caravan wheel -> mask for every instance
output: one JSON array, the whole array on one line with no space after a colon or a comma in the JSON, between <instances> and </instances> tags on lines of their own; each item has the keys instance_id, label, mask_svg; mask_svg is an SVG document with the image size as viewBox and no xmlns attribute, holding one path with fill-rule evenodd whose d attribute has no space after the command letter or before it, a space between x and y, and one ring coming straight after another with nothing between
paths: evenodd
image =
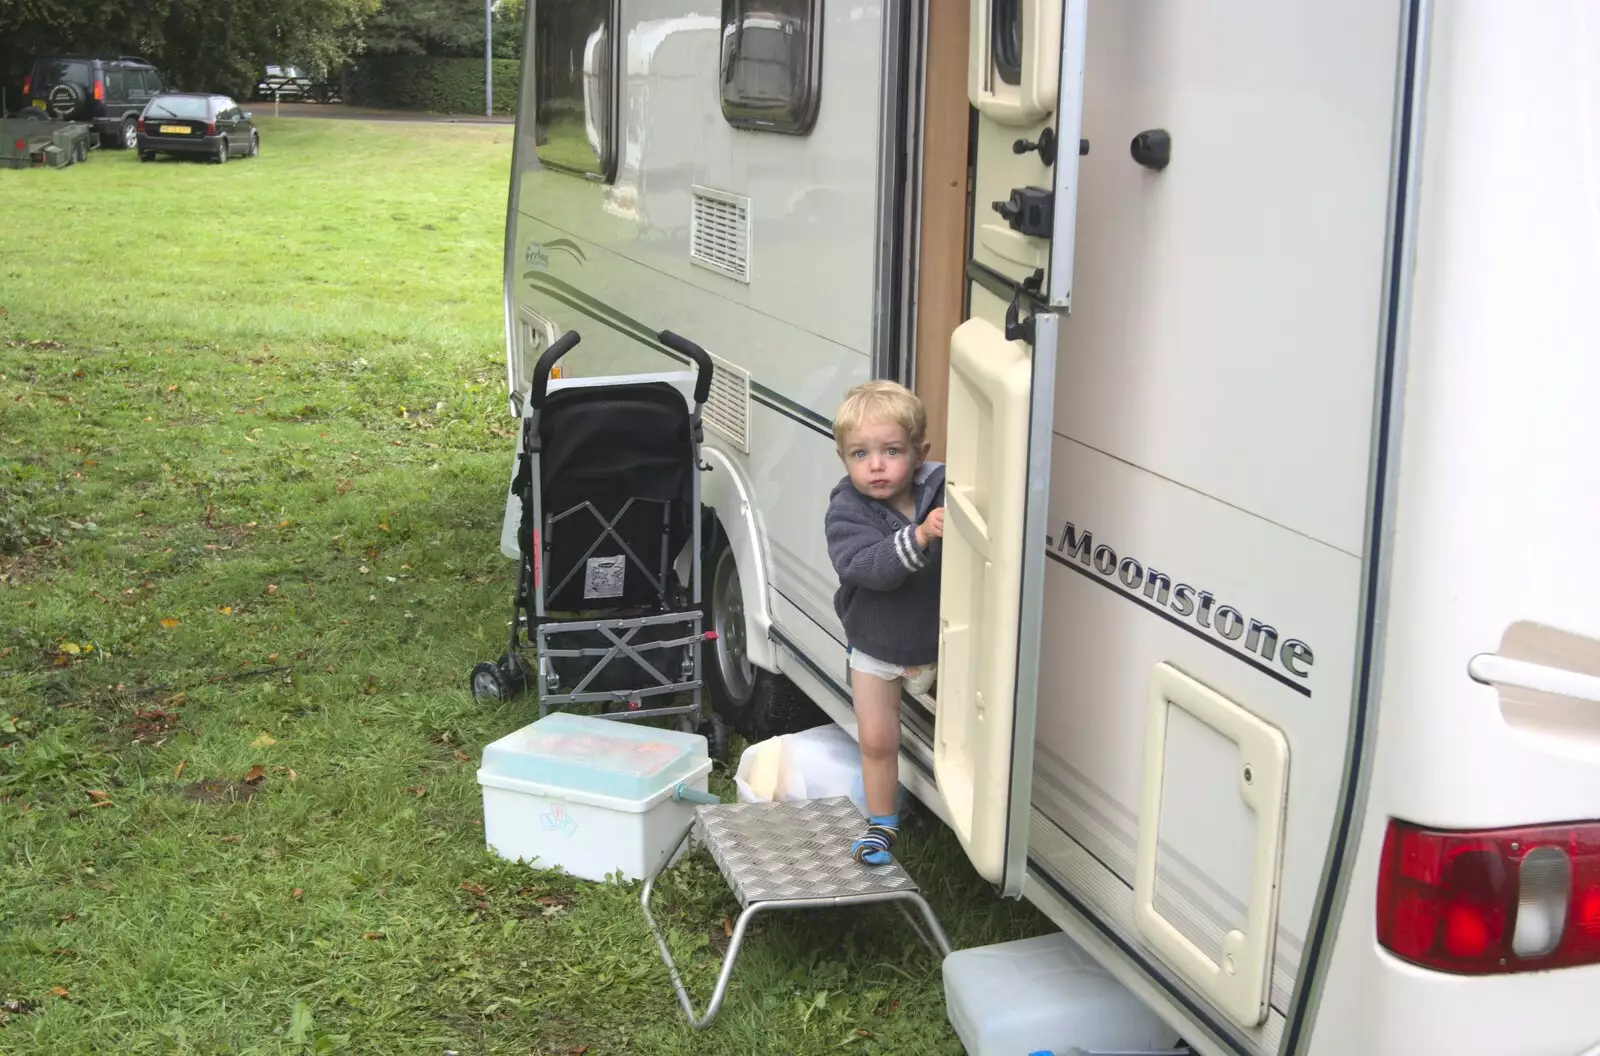
<instances>
[{"instance_id":1,"label":"caravan wheel","mask_svg":"<svg viewBox=\"0 0 1600 1056\"><path fill-rule=\"evenodd\" d=\"M716 544L704 565L710 570L709 606L711 627L718 635L702 668L714 709L731 727L753 741L819 726L829 721L816 705L784 677L757 668L749 662L746 646L744 598L733 551L725 544Z\"/></svg>"}]
</instances>

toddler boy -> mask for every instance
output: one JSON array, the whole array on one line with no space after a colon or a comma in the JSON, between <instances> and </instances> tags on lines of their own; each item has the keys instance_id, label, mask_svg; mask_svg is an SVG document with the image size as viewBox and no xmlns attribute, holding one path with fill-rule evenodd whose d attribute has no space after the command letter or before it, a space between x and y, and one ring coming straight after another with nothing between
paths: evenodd
<instances>
[{"instance_id":1,"label":"toddler boy","mask_svg":"<svg viewBox=\"0 0 1600 1056\"><path fill-rule=\"evenodd\" d=\"M848 475L832 491L825 521L828 552L840 582L834 604L846 632L851 683L869 817L866 832L851 845L851 856L870 865L888 864L899 829L897 802L901 683L914 694L926 692L933 683L938 650L939 563L943 524L944 465L927 461L925 408L907 388L889 381L871 381L849 390L834 419L834 437Z\"/></svg>"}]
</instances>

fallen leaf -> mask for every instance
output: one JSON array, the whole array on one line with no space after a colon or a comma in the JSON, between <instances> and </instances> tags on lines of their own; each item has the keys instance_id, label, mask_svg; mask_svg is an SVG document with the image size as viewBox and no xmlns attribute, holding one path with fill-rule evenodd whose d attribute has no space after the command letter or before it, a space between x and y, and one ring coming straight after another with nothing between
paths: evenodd
<instances>
[{"instance_id":1,"label":"fallen leaf","mask_svg":"<svg viewBox=\"0 0 1600 1056\"><path fill-rule=\"evenodd\" d=\"M725 937L732 938L733 928L731 920L728 915L724 915L722 919L722 924Z\"/></svg>"},{"instance_id":2,"label":"fallen leaf","mask_svg":"<svg viewBox=\"0 0 1600 1056\"><path fill-rule=\"evenodd\" d=\"M589 1050L589 1046L585 1045L567 1049L568 1056L584 1056Z\"/></svg>"},{"instance_id":3,"label":"fallen leaf","mask_svg":"<svg viewBox=\"0 0 1600 1056\"><path fill-rule=\"evenodd\" d=\"M275 595L278 590L278 586L275 584L268 584L266 587L266 593L269 595Z\"/></svg>"},{"instance_id":4,"label":"fallen leaf","mask_svg":"<svg viewBox=\"0 0 1600 1056\"><path fill-rule=\"evenodd\" d=\"M92 803L90 809L105 808L114 806L113 802L108 800L104 801Z\"/></svg>"},{"instance_id":5,"label":"fallen leaf","mask_svg":"<svg viewBox=\"0 0 1600 1056\"><path fill-rule=\"evenodd\" d=\"M278 743L276 739L270 735L264 733L251 742L250 747L257 749L272 747Z\"/></svg>"},{"instance_id":6,"label":"fallen leaf","mask_svg":"<svg viewBox=\"0 0 1600 1056\"><path fill-rule=\"evenodd\" d=\"M453 751L453 758L459 762L468 762L472 759L468 754L460 750Z\"/></svg>"},{"instance_id":7,"label":"fallen leaf","mask_svg":"<svg viewBox=\"0 0 1600 1056\"><path fill-rule=\"evenodd\" d=\"M54 986L50 988L50 992L56 996L62 998L67 998L70 992L69 992L68 988L60 986Z\"/></svg>"},{"instance_id":8,"label":"fallen leaf","mask_svg":"<svg viewBox=\"0 0 1600 1056\"><path fill-rule=\"evenodd\" d=\"M59 645L60 652L69 655L78 655L81 651L80 647L76 644L71 642L64 642Z\"/></svg>"},{"instance_id":9,"label":"fallen leaf","mask_svg":"<svg viewBox=\"0 0 1600 1056\"><path fill-rule=\"evenodd\" d=\"M386 933L375 931L364 932L362 938L369 941L382 941L387 939Z\"/></svg>"},{"instance_id":10,"label":"fallen leaf","mask_svg":"<svg viewBox=\"0 0 1600 1056\"><path fill-rule=\"evenodd\" d=\"M165 628L171 629L179 625L179 619L167 617L160 620L160 625Z\"/></svg>"},{"instance_id":11,"label":"fallen leaf","mask_svg":"<svg viewBox=\"0 0 1600 1056\"><path fill-rule=\"evenodd\" d=\"M538 904L545 907L559 907L561 904L561 900L553 896L538 896L534 901Z\"/></svg>"},{"instance_id":12,"label":"fallen leaf","mask_svg":"<svg viewBox=\"0 0 1600 1056\"><path fill-rule=\"evenodd\" d=\"M296 900L297 901L301 899L303 895L303 889L297 887L293 889L290 896L292 900Z\"/></svg>"},{"instance_id":13,"label":"fallen leaf","mask_svg":"<svg viewBox=\"0 0 1600 1056\"><path fill-rule=\"evenodd\" d=\"M231 614L233 610L231 606L219 606L218 612L225 615Z\"/></svg>"},{"instance_id":14,"label":"fallen leaf","mask_svg":"<svg viewBox=\"0 0 1600 1056\"><path fill-rule=\"evenodd\" d=\"M251 767L244 779L245 784L254 784L263 780L265 776L265 767L259 763Z\"/></svg>"},{"instance_id":15,"label":"fallen leaf","mask_svg":"<svg viewBox=\"0 0 1600 1056\"><path fill-rule=\"evenodd\" d=\"M182 760L174 769L174 779L180 778L186 768L186 760Z\"/></svg>"},{"instance_id":16,"label":"fallen leaf","mask_svg":"<svg viewBox=\"0 0 1600 1056\"><path fill-rule=\"evenodd\" d=\"M487 894L486 889L482 886L467 881L463 881L459 883L459 888L477 896L482 897Z\"/></svg>"},{"instance_id":17,"label":"fallen leaf","mask_svg":"<svg viewBox=\"0 0 1600 1056\"><path fill-rule=\"evenodd\" d=\"M276 653L271 653L266 658L267 663L275 663L279 658L280 654Z\"/></svg>"},{"instance_id":18,"label":"fallen leaf","mask_svg":"<svg viewBox=\"0 0 1600 1056\"><path fill-rule=\"evenodd\" d=\"M77 916L76 912L72 912L57 918L58 923L65 924L70 923L76 920Z\"/></svg>"},{"instance_id":19,"label":"fallen leaf","mask_svg":"<svg viewBox=\"0 0 1600 1056\"><path fill-rule=\"evenodd\" d=\"M291 522L287 519L280 521L278 526L280 529L288 527Z\"/></svg>"},{"instance_id":20,"label":"fallen leaf","mask_svg":"<svg viewBox=\"0 0 1600 1056\"><path fill-rule=\"evenodd\" d=\"M105 802L109 801L110 797L108 793L102 790L95 789L91 789L86 791L91 800L97 803Z\"/></svg>"},{"instance_id":21,"label":"fallen leaf","mask_svg":"<svg viewBox=\"0 0 1600 1056\"><path fill-rule=\"evenodd\" d=\"M219 842L233 844L240 842L241 836L234 834L219 837Z\"/></svg>"},{"instance_id":22,"label":"fallen leaf","mask_svg":"<svg viewBox=\"0 0 1600 1056\"><path fill-rule=\"evenodd\" d=\"M380 522L377 527L380 530L387 533L390 532L390 526L386 523Z\"/></svg>"},{"instance_id":23,"label":"fallen leaf","mask_svg":"<svg viewBox=\"0 0 1600 1056\"><path fill-rule=\"evenodd\" d=\"M426 786L410 786L405 789L406 792L411 794L420 799L425 797L428 791Z\"/></svg>"}]
</instances>

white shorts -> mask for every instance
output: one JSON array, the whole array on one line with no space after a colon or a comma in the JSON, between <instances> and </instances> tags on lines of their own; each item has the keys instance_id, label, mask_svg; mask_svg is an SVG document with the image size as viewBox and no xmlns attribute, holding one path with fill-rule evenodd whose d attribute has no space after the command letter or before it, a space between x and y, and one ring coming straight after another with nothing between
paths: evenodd
<instances>
[{"instance_id":1,"label":"white shorts","mask_svg":"<svg viewBox=\"0 0 1600 1056\"><path fill-rule=\"evenodd\" d=\"M936 665L931 664L921 666L907 667L886 662L852 648L849 653L849 667L887 681L903 680L905 690L914 695L925 694L932 686L936 673Z\"/></svg>"}]
</instances>

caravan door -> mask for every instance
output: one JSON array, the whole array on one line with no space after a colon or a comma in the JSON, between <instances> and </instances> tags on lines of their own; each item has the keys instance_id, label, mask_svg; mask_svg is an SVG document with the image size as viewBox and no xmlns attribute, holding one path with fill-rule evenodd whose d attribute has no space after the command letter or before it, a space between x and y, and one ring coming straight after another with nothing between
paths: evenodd
<instances>
[{"instance_id":1,"label":"caravan door","mask_svg":"<svg viewBox=\"0 0 1600 1056\"><path fill-rule=\"evenodd\" d=\"M1008 896L1020 897L1026 872L1034 717L1036 705L1058 314L1070 306L1087 0L973 0L968 61L968 97L977 114L973 213L968 268L970 315L950 336L947 472L934 771L951 823L977 871Z\"/></svg>"}]
</instances>

